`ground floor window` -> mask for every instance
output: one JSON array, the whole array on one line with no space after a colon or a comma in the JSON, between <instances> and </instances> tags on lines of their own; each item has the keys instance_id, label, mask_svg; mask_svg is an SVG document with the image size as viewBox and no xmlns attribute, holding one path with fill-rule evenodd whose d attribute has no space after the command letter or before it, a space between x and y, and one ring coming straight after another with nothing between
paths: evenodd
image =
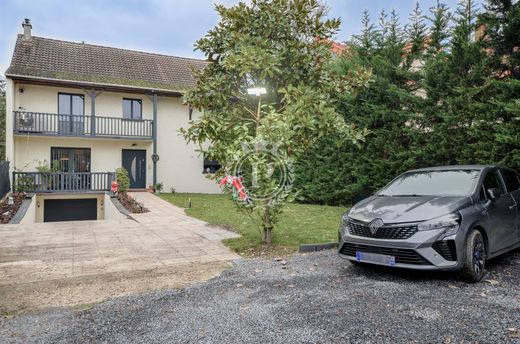
<instances>
[{"instance_id":1,"label":"ground floor window","mask_svg":"<svg viewBox=\"0 0 520 344\"><path fill-rule=\"evenodd\" d=\"M203 174L204 173L214 173L217 171L221 168L221 166L217 161L208 159L209 158L204 158Z\"/></svg>"},{"instance_id":2,"label":"ground floor window","mask_svg":"<svg viewBox=\"0 0 520 344\"><path fill-rule=\"evenodd\" d=\"M51 147L51 162L53 167L55 166L61 172L90 172L91 164L91 152L90 148L79 148L57 147Z\"/></svg>"}]
</instances>

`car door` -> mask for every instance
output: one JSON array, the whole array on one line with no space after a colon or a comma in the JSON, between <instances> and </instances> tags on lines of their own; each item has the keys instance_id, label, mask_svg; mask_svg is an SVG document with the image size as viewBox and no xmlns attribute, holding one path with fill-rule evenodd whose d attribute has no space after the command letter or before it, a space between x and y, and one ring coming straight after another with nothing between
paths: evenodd
<instances>
[{"instance_id":1,"label":"car door","mask_svg":"<svg viewBox=\"0 0 520 344\"><path fill-rule=\"evenodd\" d=\"M488 172L484 178L483 183L484 191L493 188L499 189L502 194L494 200L489 199L486 205L486 209L488 217L489 235L489 250L491 254L500 250L507 248L517 241L516 221L517 215L517 209L515 200L510 193L507 193L502 177L497 168Z\"/></svg>"},{"instance_id":2,"label":"car door","mask_svg":"<svg viewBox=\"0 0 520 344\"><path fill-rule=\"evenodd\" d=\"M515 210L516 208L516 217L515 222L517 237L517 242L520 242L520 182L520 178L517 173L512 170L506 169L501 169L500 171L504 181L508 193L512 196L515 201L516 205Z\"/></svg>"}]
</instances>

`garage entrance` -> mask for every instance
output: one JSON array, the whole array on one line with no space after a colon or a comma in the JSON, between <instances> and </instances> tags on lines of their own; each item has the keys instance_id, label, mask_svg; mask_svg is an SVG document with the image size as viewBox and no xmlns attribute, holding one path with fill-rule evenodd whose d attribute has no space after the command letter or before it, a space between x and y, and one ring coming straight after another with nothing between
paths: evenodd
<instances>
[{"instance_id":1,"label":"garage entrance","mask_svg":"<svg viewBox=\"0 0 520 344\"><path fill-rule=\"evenodd\" d=\"M74 221L89 220L97 220L97 198L92 198L90 199L48 199L44 200L44 222Z\"/></svg>"}]
</instances>

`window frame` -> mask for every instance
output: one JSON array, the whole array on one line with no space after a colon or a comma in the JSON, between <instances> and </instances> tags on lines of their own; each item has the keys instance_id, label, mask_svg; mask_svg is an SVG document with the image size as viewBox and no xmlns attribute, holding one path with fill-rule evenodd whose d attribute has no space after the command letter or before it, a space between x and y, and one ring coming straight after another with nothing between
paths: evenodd
<instances>
[{"instance_id":1,"label":"window frame","mask_svg":"<svg viewBox=\"0 0 520 344\"><path fill-rule=\"evenodd\" d=\"M61 92L57 92L57 113L58 115L71 116L85 116L85 95L80 93ZM73 106L73 96L77 96L81 98L82 100L82 115L77 115L70 113L61 113L60 110L60 95L70 96L70 112L72 112Z\"/></svg>"},{"instance_id":2,"label":"window frame","mask_svg":"<svg viewBox=\"0 0 520 344\"><path fill-rule=\"evenodd\" d=\"M501 172L498 168L494 168L496 169L489 170L484 176L481 184L484 189L485 193L487 199L488 197L487 190L485 187L484 183L487 177L490 173L497 173L499 177L499 182L501 183L502 187L503 188L499 191L503 192L503 194L507 194L507 189Z\"/></svg>"},{"instance_id":3,"label":"window frame","mask_svg":"<svg viewBox=\"0 0 520 344\"><path fill-rule=\"evenodd\" d=\"M520 190L520 179L518 175L515 171L505 169L501 168L503 169L500 169L500 174L502 178L506 192L507 193L511 193ZM511 174L516 177L517 181L519 187L517 189L513 190L509 190L509 187L508 187L506 178L505 173L511 173Z\"/></svg>"},{"instance_id":4,"label":"window frame","mask_svg":"<svg viewBox=\"0 0 520 344\"><path fill-rule=\"evenodd\" d=\"M75 151L80 150L88 151L88 171L84 171L80 172L76 171L71 172L71 171L61 171L61 167L59 172L64 173L76 173L74 172L83 173L90 173L92 170L92 150L91 148L81 147L71 147L55 146L51 146L50 149L50 162L51 168L54 161L53 158L53 151L61 150L64 151L66 150L69 155L69 161L74 160L75 158ZM70 170L70 165L68 165L69 169Z\"/></svg>"},{"instance_id":5,"label":"window frame","mask_svg":"<svg viewBox=\"0 0 520 344\"><path fill-rule=\"evenodd\" d=\"M131 98L123 97L122 100L122 114L123 120L132 120L136 121L144 119L143 118L142 113L143 115L143 100L138 98ZM140 105L140 109L139 118L135 118L134 115L134 102L138 102ZM130 101L130 116L132 117L125 117L125 101Z\"/></svg>"},{"instance_id":6,"label":"window frame","mask_svg":"<svg viewBox=\"0 0 520 344\"><path fill-rule=\"evenodd\" d=\"M213 174L215 173L222 168L222 166L218 161L209 159L206 157L204 157L203 162L203 169L202 173L205 174ZM212 171L212 167L215 167L214 171ZM205 170L209 167L210 171Z\"/></svg>"}]
</instances>

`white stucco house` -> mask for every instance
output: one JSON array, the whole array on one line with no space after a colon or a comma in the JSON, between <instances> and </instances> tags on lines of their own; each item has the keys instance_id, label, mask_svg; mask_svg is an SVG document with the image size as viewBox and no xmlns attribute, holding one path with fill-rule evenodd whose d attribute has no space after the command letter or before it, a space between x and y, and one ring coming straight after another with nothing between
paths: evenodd
<instances>
[{"instance_id":1,"label":"white stucco house","mask_svg":"<svg viewBox=\"0 0 520 344\"><path fill-rule=\"evenodd\" d=\"M205 175L216 167L198 153L194 145L188 145L178 132L181 127L186 127L201 114L182 101L182 94L196 83L190 68L204 68L206 61L37 37L33 36L31 22L26 19L22 25L25 33L18 35L11 63L6 72L6 156L10 164L12 186L30 181L36 193L88 194L92 192L109 190L114 170L122 166L129 171L132 189L143 190L161 181L166 192L173 187L179 192L211 193L218 192L218 186ZM59 171L52 183L41 183L41 166L54 165Z\"/></svg>"}]
</instances>

